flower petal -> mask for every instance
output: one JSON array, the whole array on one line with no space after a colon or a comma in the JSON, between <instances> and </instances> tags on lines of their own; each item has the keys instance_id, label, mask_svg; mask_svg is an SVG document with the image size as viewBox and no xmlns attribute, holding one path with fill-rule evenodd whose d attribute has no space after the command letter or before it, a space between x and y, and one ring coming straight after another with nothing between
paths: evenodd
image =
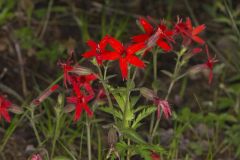
<instances>
[{"instance_id":1,"label":"flower petal","mask_svg":"<svg viewBox=\"0 0 240 160\"><path fill-rule=\"evenodd\" d=\"M81 103L77 103L76 106L74 118L74 122L75 121L79 120L80 116L81 118L82 108L81 104L82 105Z\"/></svg>"},{"instance_id":2,"label":"flower petal","mask_svg":"<svg viewBox=\"0 0 240 160\"><path fill-rule=\"evenodd\" d=\"M189 30L192 30L192 24L190 19L189 16L186 20L186 25Z\"/></svg>"},{"instance_id":3,"label":"flower petal","mask_svg":"<svg viewBox=\"0 0 240 160\"><path fill-rule=\"evenodd\" d=\"M202 25L200 25L193 29L192 34L192 35L196 35L203 31L206 27L203 23Z\"/></svg>"},{"instance_id":4,"label":"flower petal","mask_svg":"<svg viewBox=\"0 0 240 160\"><path fill-rule=\"evenodd\" d=\"M119 61L119 63L122 75L123 79L126 79L128 75L128 65L126 59L127 58L120 58Z\"/></svg>"},{"instance_id":5,"label":"flower petal","mask_svg":"<svg viewBox=\"0 0 240 160\"><path fill-rule=\"evenodd\" d=\"M121 53L124 49L124 48L121 42L112 37L109 37L109 43L113 49L115 49L117 52Z\"/></svg>"},{"instance_id":6,"label":"flower petal","mask_svg":"<svg viewBox=\"0 0 240 160\"><path fill-rule=\"evenodd\" d=\"M145 43L144 42L140 42L142 43L139 43L128 46L126 50L127 54L134 54L140 50L146 47Z\"/></svg>"},{"instance_id":7,"label":"flower petal","mask_svg":"<svg viewBox=\"0 0 240 160\"><path fill-rule=\"evenodd\" d=\"M109 36L107 35L103 37L99 43L99 48L103 51L107 45L108 43Z\"/></svg>"},{"instance_id":8,"label":"flower petal","mask_svg":"<svg viewBox=\"0 0 240 160\"><path fill-rule=\"evenodd\" d=\"M83 107L87 113L88 116L91 117L93 116L93 113L89 107L85 102L83 105Z\"/></svg>"},{"instance_id":9,"label":"flower petal","mask_svg":"<svg viewBox=\"0 0 240 160\"><path fill-rule=\"evenodd\" d=\"M118 52L115 52L107 51L105 52L101 55L103 60L115 60L119 58L120 58L120 56Z\"/></svg>"},{"instance_id":10,"label":"flower petal","mask_svg":"<svg viewBox=\"0 0 240 160\"><path fill-rule=\"evenodd\" d=\"M139 22L147 34L151 34L153 32L153 28L151 24L145 19L144 18L140 18L139 21Z\"/></svg>"},{"instance_id":11,"label":"flower petal","mask_svg":"<svg viewBox=\"0 0 240 160\"><path fill-rule=\"evenodd\" d=\"M95 50L97 47L97 43L92 40L88 40L87 43L87 44L91 49Z\"/></svg>"},{"instance_id":12,"label":"flower petal","mask_svg":"<svg viewBox=\"0 0 240 160\"><path fill-rule=\"evenodd\" d=\"M82 55L84 58L88 58L96 56L96 52L92 50L90 51L88 51L82 54Z\"/></svg>"},{"instance_id":13,"label":"flower petal","mask_svg":"<svg viewBox=\"0 0 240 160\"><path fill-rule=\"evenodd\" d=\"M199 37L197 36L192 36L192 39L196 42L202 45L203 43L204 45L205 41Z\"/></svg>"},{"instance_id":14,"label":"flower petal","mask_svg":"<svg viewBox=\"0 0 240 160\"><path fill-rule=\"evenodd\" d=\"M144 68L145 66L144 62L140 60L137 56L131 55L127 57L128 62L133 65L140 68Z\"/></svg>"},{"instance_id":15,"label":"flower petal","mask_svg":"<svg viewBox=\"0 0 240 160\"><path fill-rule=\"evenodd\" d=\"M201 52L202 52L202 48L197 47L192 50L192 54L197 54Z\"/></svg>"},{"instance_id":16,"label":"flower petal","mask_svg":"<svg viewBox=\"0 0 240 160\"><path fill-rule=\"evenodd\" d=\"M171 45L167 45L169 44L164 41L160 39L157 41L157 45L165 51L168 52L172 49L170 46Z\"/></svg>"},{"instance_id":17,"label":"flower petal","mask_svg":"<svg viewBox=\"0 0 240 160\"><path fill-rule=\"evenodd\" d=\"M11 119L6 108L1 109L1 112L0 113L7 122L10 122L11 120Z\"/></svg>"},{"instance_id":18,"label":"flower petal","mask_svg":"<svg viewBox=\"0 0 240 160\"><path fill-rule=\"evenodd\" d=\"M145 42L149 37L149 35L147 34L141 34L131 37L131 40L136 43L141 42Z\"/></svg>"}]
</instances>

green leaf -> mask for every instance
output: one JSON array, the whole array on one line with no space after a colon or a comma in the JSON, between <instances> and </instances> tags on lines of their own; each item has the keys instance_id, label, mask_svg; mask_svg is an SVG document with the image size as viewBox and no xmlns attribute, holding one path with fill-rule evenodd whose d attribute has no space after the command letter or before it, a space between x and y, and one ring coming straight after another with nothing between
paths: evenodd
<instances>
[{"instance_id":1,"label":"green leaf","mask_svg":"<svg viewBox=\"0 0 240 160\"><path fill-rule=\"evenodd\" d=\"M133 141L139 144L146 144L146 143L142 138L135 130L128 128L127 129L123 129L122 128L121 133L124 133L122 134L129 138Z\"/></svg>"},{"instance_id":2,"label":"green leaf","mask_svg":"<svg viewBox=\"0 0 240 160\"><path fill-rule=\"evenodd\" d=\"M120 107L121 111L124 112L125 102L125 98L118 94L113 94L114 97L117 102L119 107Z\"/></svg>"},{"instance_id":3,"label":"green leaf","mask_svg":"<svg viewBox=\"0 0 240 160\"><path fill-rule=\"evenodd\" d=\"M134 118L134 114L130 107L127 107L126 118L127 121L132 121Z\"/></svg>"},{"instance_id":4,"label":"green leaf","mask_svg":"<svg viewBox=\"0 0 240 160\"><path fill-rule=\"evenodd\" d=\"M225 97L221 97L220 99L219 97L218 104L219 109L225 109L230 107L234 105L234 100L230 98Z\"/></svg>"},{"instance_id":5,"label":"green leaf","mask_svg":"<svg viewBox=\"0 0 240 160\"><path fill-rule=\"evenodd\" d=\"M156 111L157 108L155 107L150 107L145 109L144 109L140 112L135 120L132 125L132 128L136 128L139 122L149 115L153 112Z\"/></svg>"},{"instance_id":6,"label":"green leaf","mask_svg":"<svg viewBox=\"0 0 240 160\"><path fill-rule=\"evenodd\" d=\"M133 107L134 107L140 98L140 96L132 96L130 100L132 108Z\"/></svg>"},{"instance_id":7,"label":"green leaf","mask_svg":"<svg viewBox=\"0 0 240 160\"><path fill-rule=\"evenodd\" d=\"M99 107L100 110L110 114L114 116L114 115L118 118L122 120L123 116L121 112L116 109L113 109L109 107Z\"/></svg>"},{"instance_id":8,"label":"green leaf","mask_svg":"<svg viewBox=\"0 0 240 160\"><path fill-rule=\"evenodd\" d=\"M161 70L161 72L171 78L173 75L172 73L166 70Z\"/></svg>"}]
</instances>

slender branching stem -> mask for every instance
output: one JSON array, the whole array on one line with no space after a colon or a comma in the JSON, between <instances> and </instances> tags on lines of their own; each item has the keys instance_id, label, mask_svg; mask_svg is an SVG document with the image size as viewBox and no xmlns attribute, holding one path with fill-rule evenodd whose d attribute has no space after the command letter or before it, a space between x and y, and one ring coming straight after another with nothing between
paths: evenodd
<instances>
[{"instance_id":1,"label":"slender branching stem","mask_svg":"<svg viewBox=\"0 0 240 160\"><path fill-rule=\"evenodd\" d=\"M87 120L86 124L87 134L87 142L88 156L88 160L91 160L92 159L91 148L91 125L88 119Z\"/></svg>"},{"instance_id":2,"label":"slender branching stem","mask_svg":"<svg viewBox=\"0 0 240 160\"><path fill-rule=\"evenodd\" d=\"M39 146L43 145L42 144L38 131L36 127L35 121L34 110L34 106L29 106L31 107L30 110L31 117L30 118L30 122L32 127L37 140Z\"/></svg>"},{"instance_id":3,"label":"slender branching stem","mask_svg":"<svg viewBox=\"0 0 240 160\"><path fill-rule=\"evenodd\" d=\"M109 91L107 87L106 80L105 82L106 73L106 69L103 76L103 74L99 65L97 65L98 71L100 76L100 80L102 84L105 91L105 93L107 97L108 103L112 110L113 110L113 105L110 95ZM113 117L115 122L116 122L116 118L114 114Z\"/></svg>"},{"instance_id":4,"label":"slender branching stem","mask_svg":"<svg viewBox=\"0 0 240 160\"><path fill-rule=\"evenodd\" d=\"M181 68L182 64L181 66L181 55L183 55L179 53L181 52L177 53L177 60L173 74L171 78L171 82L168 89L167 93L165 97L165 100L169 100L168 99L172 91L174 85L176 81L179 74L179 72ZM161 109L160 117L157 119L151 134L151 138L152 140L158 128L159 124L160 121L163 113L163 112Z\"/></svg>"}]
</instances>

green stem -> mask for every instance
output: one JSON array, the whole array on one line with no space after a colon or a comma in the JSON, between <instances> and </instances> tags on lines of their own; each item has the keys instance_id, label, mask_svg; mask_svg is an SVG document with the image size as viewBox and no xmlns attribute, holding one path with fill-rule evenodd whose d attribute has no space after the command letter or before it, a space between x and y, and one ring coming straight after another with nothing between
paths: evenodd
<instances>
[{"instance_id":1,"label":"green stem","mask_svg":"<svg viewBox=\"0 0 240 160\"><path fill-rule=\"evenodd\" d=\"M3 153L1 152L5 149L4 148L12 134L13 134L14 131L20 123L25 117L28 113L28 111L26 111L20 118L17 122L13 121L12 122L10 126L7 130L3 138L3 141L0 146L0 153Z\"/></svg>"},{"instance_id":2,"label":"green stem","mask_svg":"<svg viewBox=\"0 0 240 160\"><path fill-rule=\"evenodd\" d=\"M60 114L60 109L59 111L57 107L56 112L56 121L57 119L54 133L53 141L52 142L52 146L51 159L53 159L54 154L55 150L56 142L59 136L59 127L61 118L59 117L61 117Z\"/></svg>"},{"instance_id":3,"label":"green stem","mask_svg":"<svg viewBox=\"0 0 240 160\"><path fill-rule=\"evenodd\" d=\"M128 148L127 153L127 160L130 160L131 156L130 150ZM128 142L128 146L132 145L131 144L131 142L129 138L128 137L127 144Z\"/></svg>"},{"instance_id":4,"label":"green stem","mask_svg":"<svg viewBox=\"0 0 240 160\"><path fill-rule=\"evenodd\" d=\"M127 118L127 114L129 110L129 104L130 88L131 84L132 85L134 77L135 79L136 69L135 71L131 81L129 80L130 76L130 70L129 68L128 77L127 75L126 90L126 100L124 108L123 119L123 128L128 128L129 126L129 124ZM126 159L129 160L130 160L130 152L128 148L127 152L127 156ZM128 145L130 145L130 140L131 139L127 138Z\"/></svg>"},{"instance_id":5,"label":"green stem","mask_svg":"<svg viewBox=\"0 0 240 160\"><path fill-rule=\"evenodd\" d=\"M174 85L176 81L178 75L181 68L181 54L178 53L177 56L177 61L175 66L174 73L173 73L171 82L168 89L167 94L165 97L165 100L169 100L168 99L172 91ZM153 130L151 134L151 138L152 140L158 128L160 120L161 120L162 114L163 113L161 109L160 117L157 120L154 126Z\"/></svg>"},{"instance_id":6,"label":"green stem","mask_svg":"<svg viewBox=\"0 0 240 160\"><path fill-rule=\"evenodd\" d=\"M124 108L123 119L123 128L127 128L128 126L127 115L129 104L129 98L130 92L129 94L130 90L130 85L129 81L130 83L129 79L130 75L129 77L129 72L128 75L126 85L126 100Z\"/></svg>"},{"instance_id":7,"label":"green stem","mask_svg":"<svg viewBox=\"0 0 240 160\"><path fill-rule=\"evenodd\" d=\"M111 99L110 94L108 90L107 85L105 82L106 73L105 71L103 76L103 74L100 67L98 66L97 66L100 76L101 82L105 91L107 97L108 103L112 110L113 110L113 104ZM113 115L114 119L115 123L116 122L116 118L115 115Z\"/></svg>"},{"instance_id":8,"label":"green stem","mask_svg":"<svg viewBox=\"0 0 240 160\"><path fill-rule=\"evenodd\" d=\"M87 132L87 141L88 155L88 160L91 160L92 159L91 150L91 132L90 127L91 127L89 122L88 119L86 124Z\"/></svg>"},{"instance_id":9,"label":"green stem","mask_svg":"<svg viewBox=\"0 0 240 160\"><path fill-rule=\"evenodd\" d=\"M154 78L153 82L156 83L157 81L157 66L158 68L157 63L157 51L155 52L153 52L153 68ZM155 113L152 113L151 118L150 124L149 133L152 133L153 129L153 127L155 119ZM158 89L157 87L153 87L154 94L157 94ZM150 142L151 144L152 142L152 138L151 136L149 140Z\"/></svg>"},{"instance_id":10,"label":"green stem","mask_svg":"<svg viewBox=\"0 0 240 160\"><path fill-rule=\"evenodd\" d=\"M153 65L154 79L154 83L156 83L157 79L157 52L154 52L153 55ZM154 87L153 89L155 94L156 93L157 93L158 88Z\"/></svg>"},{"instance_id":11,"label":"green stem","mask_svg":"<svg viewBox=\"0 0 240 160\"><path fill-rule=\"evenodd\" d=\"M34 115L34 106L29 106L31 107L30 110L31 114L30 121L32 127L37 140L39 146L43 145L42 144L40 137L35 124L35 122L34 118L35 120Z\"/></svg>"}]
</instances>

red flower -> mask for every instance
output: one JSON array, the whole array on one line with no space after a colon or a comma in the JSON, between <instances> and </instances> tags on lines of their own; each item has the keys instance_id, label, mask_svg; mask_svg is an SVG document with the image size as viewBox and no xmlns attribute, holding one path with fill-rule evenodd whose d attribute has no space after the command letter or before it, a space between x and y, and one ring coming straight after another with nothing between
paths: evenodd
<instances>
[{"instance_id":1,"label":"red flower","mask_svg":"<svg viewBox=\"0 0 240 160\"><path fill-rule=\"evenodd\" d=\"M152 152L151 155L151 160L160 160L161 157L159 155L154 152Z\"/></svg>"},{"instance_id":2,"label":"red flower","mask_svg":"<svg viewBox=\"0 0 240 160\"><path fill-rule=\"evenodd\" d=\"M74 68L70 65L70 61L68 59L66 63L59 62L58 64L62 67L64 73L63 74L64 78L63 76L64 80L64 84L67 89L67 83L70 83L70 79L69 72L73 70Z\"/></svg>"},{"instance_id":3,"label":"red flower","mask_svg":"<svg viewBox=\"0 0 240 160\"><path fill-rule=\"evenodd\" d=\"M31 159L32 160L42 160L42 156L41 158L40 154L36 154L32 156Z\"/></svg>"},{"instance_id":4,"label":"red flower","mask_svg":"<svg viewBox=\"0 0 240 160\"><path fill-rule=\"evenodd\" d=\"M32 104L37 105L39 105L41 103L55 91L59 88L59 85L55 84L57 85L53 85L52 87L48 88L41 93L37 98L32 101Z\"/></svg>"},{"instance_id":5,"label":"red flower","mask_svg":"<svg viewBox=\"0 0 240 160\"><path fill-rule=\"evenodd\" d=\"M83 52L83 57L88 58L95 57L96 59L98 64L101 65L102 65L102 55L106 54L114 56L115 53L110 51L106 50L105 49L108 43L108 37L110 36L106 35L98 44L95 42L91 40L87 41L87 45L91 48L91 50L84 53Z\"/></svg>"},{"instance_id":6,"label":"red flower","mask_svg":"<svg viewBox=\"0 0 240 160\"><path fill-rule=\"evenodd\" d=\"M75 104L75 112L74 121L78 121L81 116L82 110L84 109L87 113L90 118L93 114L93 113L89 107L87 103L94 97L94 93L90 84L88 86L86 81L82 82L80 80L81 77L82 78L86 76L80 76L80 78L79 77L72 77L71 82L75 96L67 97L67 102ZM80 88L80 87L84 86L85 91L84 94Z\"/></svg>"},{"instance_id":7,"label":"red flower","mask_svg":"<svg viewBox=\"0 0 240 160\"><path fill-rule=\"evenodd\" d=\"M164 114L167 120L172 114L171 111L170 106L167 100L162 100L158 98L155 98L154 101L154 103L157 107L157 117L160 118L160 110L162 109Z\"/></svg>"},{"instance_id":8,"label":"red flower","mask_svg":"<svg viewBox=\"0 0 240 160\"><path fill-rule=\"evenodd\" d=\"M8 110L12 104L12 103L2 96L0 94L0 120L2 116L8 123L9 121L10 123L11 119L9 115Z\"/></svg>"},{"instance_id":9,"label":"red flower","mask_svg":"<svg viewBox=\"0 0 240 160\"><path fill-rule=\"evenodd\" d=\"M205 46L206 50L207 58L208 56L207 63L206 61L203 65L203 67L209 69L210 70L209 75L209 84L211 84L213 77L213 69L214 63L218 62L217 61L215 57L213 58L211 57L208 50L208 46L207 45Z\"/></svg>"},{"instance_id":10,"label":"red flower","mask_svg":"<svg viewBox=\"0 0 240 160\"><path fill-rule=\"evenodd\" d=\"M191 22L190 18L187 18L185 23L181 21L183 20L181 19L180 18L175 26L175 28L176 32L181 34L183 38L183 45L189 45L191 41L192 40L202 45L203 44L206 42L198 36L199 33L203 31L206 27L204 24L200 25L196 27L193 27Z\"/></svg>"},{"instance_id":11,"label":"red flower","mask_svg":"<svg viewBox=\"0 0 240 160\"><path fill-rule=\"evenodd\" d=\"M162 109L164 114L167 119L172 115L171 111L170 106L167 100L161 100L159 97L158 99L157 95L153 92L154 91L147 88L144 87L140 89L140 93L146 98L152 101L153 101L153 102L157 107L157 117L160 118L160 110Z\"/></svg>"},{"instance_id":12,"label":"red flower","mask_svg":"<svg viewBox=\"0 0 240 160\"><path fill-rule=\"evenodd\" d=\"M144 42L147 46L148 49L150 49L156 44L165 51L168 52L172 49L169 42L174 40L172 39L173 33L171 30L167 29L166 25L165 25L162 23L155 28L145 19L144 18L140 18L139 21L145 32L146 33L135 36L132 37L132 41L136 43L139 43ZM164 41L166 40L167 42Z\"/></svg>"},{"instance_id":13,"label":"red flower","mask_svg":"<svg viewBox=\"0 0 240 160\"><path fill-rule=\"evenodd\" d=\"M110 54L105 54L103 57L103 59L110 60L114 60L118 59L123 79L126 79L128 74L128 65L131 64L135 66L140 68L144 68L145 66L144 62L143 62L134 54L137 52L146 47L144 43L141 43L130 45L127 47L123 46L123 44L114 38L113 37L109 37L109 43L111 46L115 51L114 57L113 54L109 55Z\"/></svg>"}]
</instances>

